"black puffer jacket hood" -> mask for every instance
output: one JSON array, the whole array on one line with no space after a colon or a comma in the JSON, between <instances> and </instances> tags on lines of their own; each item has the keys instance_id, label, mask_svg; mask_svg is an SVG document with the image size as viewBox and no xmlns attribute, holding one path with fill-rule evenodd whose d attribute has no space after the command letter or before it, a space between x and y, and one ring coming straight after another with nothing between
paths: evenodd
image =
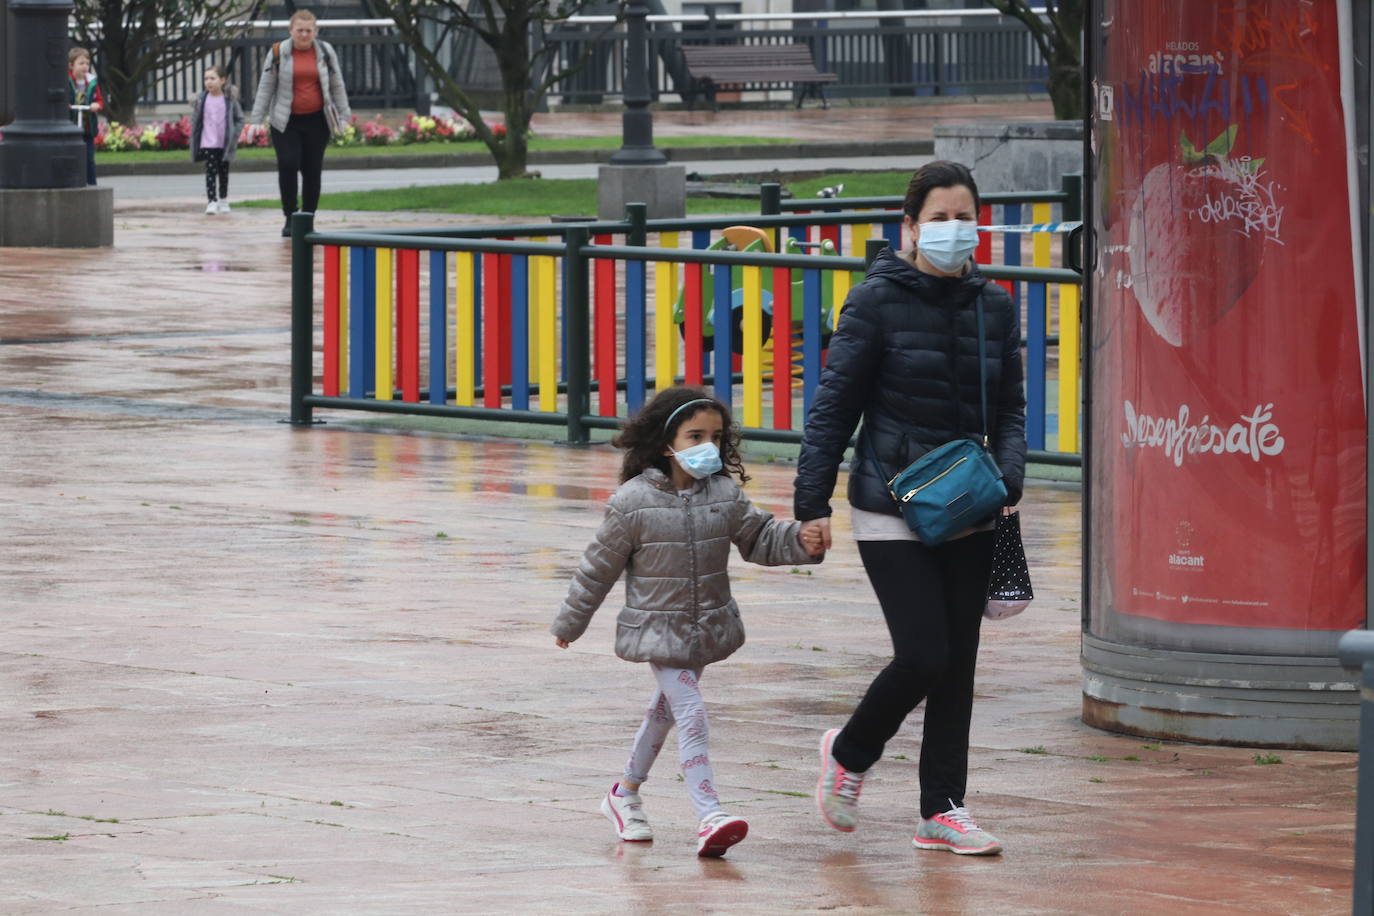
<instances>
[{"instance_id":1,"label":"black puffer jacket hood","mask_svg":"<svg viewBox=\"0 0 1374 916\"><path fill-rule=\"evenodd\" d=\"M959 437L982 439L976 302L982 298L984 317L984 365L988 398L987 426L992 452L1005 477L1010 505L1020 500L1026 455L1025 409L1019 316L1006 290L986 280L976 266L960 277L939 277L923 273L888 249L878 254L864 281L851 291L830 344L827 359L806 423L795 486L795 517L804 520L828 516L838 468L855 429L863 422L859 445L851 465L848 500L859 509L899 515L884 482L931 449ZM869 454L877 454L881 478Z\"/></svg>"}]
</instances>

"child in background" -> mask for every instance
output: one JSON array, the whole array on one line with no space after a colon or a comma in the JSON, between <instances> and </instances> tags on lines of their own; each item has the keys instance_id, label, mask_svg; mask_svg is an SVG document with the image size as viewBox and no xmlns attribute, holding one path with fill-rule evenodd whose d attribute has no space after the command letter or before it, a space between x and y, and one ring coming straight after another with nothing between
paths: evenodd
<instances>
[{"instance_id":1,"label":"child in background","mask_svg":"<svg viewBox=\"0 0 1374 916\"><path fill-rule=\"evenodd\" d=\"M87 185L92 186L96 185L94 140L98 133L98 114L104 106L102 93L91 65L91 54L86 48L74 47L69 50L68 92L71 120L81 128L87 154Z\"/></svg>"},{"instance_id":2,"label":"child in background","mask_svg":"<svg viewBox=\"0 0 1374 916\"><path fill-rule=\"evenodd\" d=\"M753 505L730 474L747 481L738 451L739 434L725 405L696 388L676 387L664 390L625 424L613 444L625 450L620 487L610 499L603 523L587 549L551 631L561 649L580 637L614 583L626 572L626 604L618 618L615 653L625 660L648 663L658 685L635 739L623 776L600 804L621 840L647 841L653 838L638 792L673 724L677 722L680 768L699 820L698 856L718 858L747 835L748 823L722 811L708 754L708 722L699 683L704 666L730 656L744 642L744 630L730 589L727 569L731 542L746 560L764 565L819 563L822 549L818 536L803 544L798 521L778 521Z\"/></svg>"},{"instance_id":3,"label":"child in background","mask_svg":"<svg viewBox=\"0 0 1374 916\"><path fill-rule=\"evenodd\" d=\"M227 199L230 162L234 160L238 141L244 118L236 87L227 82L228 71L220 64L206 69L204 76L204 89L192 102L190 149L192 161L204 161L207 199L206 214L226 214L231 210Z\"/></svg>"}]
</instances>

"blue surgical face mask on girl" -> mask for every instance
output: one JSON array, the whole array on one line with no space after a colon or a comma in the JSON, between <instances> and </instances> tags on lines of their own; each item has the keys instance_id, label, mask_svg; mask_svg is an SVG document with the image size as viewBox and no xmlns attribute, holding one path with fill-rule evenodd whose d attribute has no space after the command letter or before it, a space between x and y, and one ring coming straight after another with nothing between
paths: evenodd
<instances>
[{"instance_id":1,"label":"blue surgical face mask on girl","mask_svg":"<svg viewBox=\"0 0 1374 916\"><path fill-rule=\"evenodd\" d=\"M949 272L960 270L976 248L978 243L977 223L967 220L928 221L919 225L918 249L933 266L942 271Z\"/></svg>"},{"instance_id":2,"label":"blue surgical face mask on girl","mask_svg":"<svg viewBox=\"0 0 1374 916\"><path fill-rule=\"evenodd\" d=\"M701 479L717 473L723 466L718 447L713 442L706 442L678 451L670 449L680 467L694 479Z\"/></svg>"}]
</instances>

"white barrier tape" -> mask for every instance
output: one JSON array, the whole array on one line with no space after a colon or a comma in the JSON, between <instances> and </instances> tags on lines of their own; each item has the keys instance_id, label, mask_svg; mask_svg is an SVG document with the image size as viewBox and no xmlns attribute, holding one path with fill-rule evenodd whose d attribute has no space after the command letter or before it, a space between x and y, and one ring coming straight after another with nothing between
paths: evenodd
<instances>
[{"instance_id":1,"label":"white barrier tape","mask_svg":"<svg viewBox=\"0 0 1374 916\"><path fill-rule=\"evenodd\" d=\"M1084 224L1080 221L1068 221L1037 224L996 225L982 225L978 226L979 231L990 232L1044 233L1067 233L1079 228Z\"/></svg>"}]
</instances>

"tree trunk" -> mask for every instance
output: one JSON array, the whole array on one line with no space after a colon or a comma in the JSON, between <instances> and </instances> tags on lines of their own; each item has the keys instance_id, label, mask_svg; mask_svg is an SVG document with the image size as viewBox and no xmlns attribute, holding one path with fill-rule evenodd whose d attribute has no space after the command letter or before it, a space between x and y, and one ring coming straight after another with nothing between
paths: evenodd
<instances>
[{"instance_id":1,"label":"tree trunk","mask_svg":"<svg viewBox=\"0 0 1374 916\"><path fill-rule=\"evenodd\" d=\"M1051 61L1047 88L1053 105L1055 118L1059 120L1082 120L1084 116L1083 79L1081 66L1077 58L1064 54L1057 54Z\"/></svg>"}]
</instances>

